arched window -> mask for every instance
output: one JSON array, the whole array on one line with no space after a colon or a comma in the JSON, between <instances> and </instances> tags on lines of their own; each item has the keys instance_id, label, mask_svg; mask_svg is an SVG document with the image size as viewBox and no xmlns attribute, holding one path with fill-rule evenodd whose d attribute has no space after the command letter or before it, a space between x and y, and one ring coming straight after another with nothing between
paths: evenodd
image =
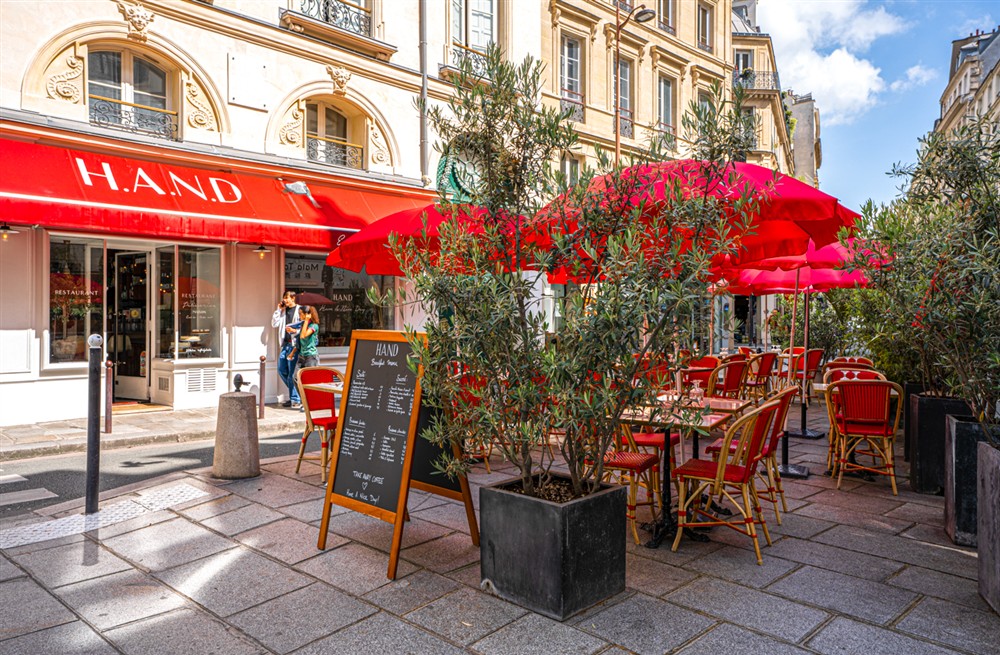
<instances>
[{"instance_id":1,"label":"arched window","mask_svg":"<svg viewBox=\"0 0 1000 655\"><path fill-rule=\"evenodd\" d=\"M177 111L172 109L174 101L169 71L145 57L127 50L94 49L89 52L87 72L89 117L91 123L105 127L124 129L138 133L147 133L176 140L178 128Z\"/></svg>"},{"instance_id":2,"label":"arched window","mask_svg":"<svg viewBox=\"0 0 1000 655\"><path fill-rule=\"evenodd\" d=\"M306 145L308 158L314 161L357 169L364 169L364 146L352 143L350 125L347 116L332 105L321 101L306 101Z\"/></svg>"}]
</instances>

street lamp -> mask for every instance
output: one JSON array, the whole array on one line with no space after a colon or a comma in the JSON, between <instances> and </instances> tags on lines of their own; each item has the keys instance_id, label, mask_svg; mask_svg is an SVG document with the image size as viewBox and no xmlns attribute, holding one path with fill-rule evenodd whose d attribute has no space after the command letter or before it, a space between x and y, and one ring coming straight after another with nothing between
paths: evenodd
<instances>
[{"instance_id":1,"label":"street lamp","mask_svg":"<svg viewBox=\"0 0 1000 655\"><path fill-rule=\"evenodd\" d=\"M654 11L645 7L645 5L639 5L632 8L623 21L620 16L622 0L615 0L616 19L615 32L614 86L614 120L615 142L615 165L619 164L621 147L620 142L621 133L620 118L620 49L621 31L629 21L634 19L635 23L644 23L653 19L656 15Z\"/></svg>"}]
</instances>

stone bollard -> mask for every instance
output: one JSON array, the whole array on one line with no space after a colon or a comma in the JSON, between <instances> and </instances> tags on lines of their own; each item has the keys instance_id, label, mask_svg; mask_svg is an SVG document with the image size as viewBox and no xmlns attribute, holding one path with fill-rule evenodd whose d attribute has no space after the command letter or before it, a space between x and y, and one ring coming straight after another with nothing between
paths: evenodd
<instances>
[{"instance_id":1,"label":"stone bollard","mask_svg":"<svg viewBox=\"0 0 1000 655\"><path fill-rule=\"evenodd\" d=\"M228 479L252 478L260 475L260 464L257 421L256 414L256 396L251 393L237 391L221 394L219 402L212 475L217 478Z\"/></svg>"}]
</instances>

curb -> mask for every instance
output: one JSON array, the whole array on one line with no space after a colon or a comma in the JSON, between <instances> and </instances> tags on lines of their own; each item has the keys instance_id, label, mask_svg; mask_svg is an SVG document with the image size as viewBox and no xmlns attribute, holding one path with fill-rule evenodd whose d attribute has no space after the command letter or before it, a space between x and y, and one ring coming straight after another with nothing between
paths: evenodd
<instances>
[{"instance_id":1,"label":"curb","mask_svg":"<svg viewBox=\"0 0 1000 655\"><path fill-rule=\"evenodd\" d=\"M4 447L0 453L0 462L8 462L39 457L85 452L87 448L86 438L77 438L60 442L42 442L30 444L20 444ZM101 449L112 450L152 444L179 443L211 439L215 437L215 429L176 433L114 437L113 432L106 441L102 432ZM258 426L258 437L274 436L284 434L302 432L303 421L289 421Z\"/></svg>"}]
</instances>

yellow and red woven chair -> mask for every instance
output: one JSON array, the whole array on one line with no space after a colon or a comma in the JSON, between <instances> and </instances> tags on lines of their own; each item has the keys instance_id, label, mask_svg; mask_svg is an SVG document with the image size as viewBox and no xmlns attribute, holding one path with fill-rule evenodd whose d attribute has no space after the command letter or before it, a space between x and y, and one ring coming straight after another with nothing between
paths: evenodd
<instances>
[{"instance_id":1,"label":"yellow and red woven chair","mask_svg":"<svg viewBox=\"0 0 1000 655\"><path fill-rule=\"evenodd\" d=\"M748 362L748 369L744 381L744 397L751 399L762 399L767 396L771 388L771 380L777 359L777 353L771 352L766 352L751 356Z\"/></svg>"},{"instance_id":2,"label":"yellow and red woven chair","mask_svg":"<svg viewBox=\"0 0 1000 655\"><path fill-rule=\"evenodd\" d=\"M747 360L737 360L721 364L713 370L709 378L706 397L729 398L735 399L740 398L744 388L744 381L747 374L748 364Z\"/></svg>"},{"instance_id":3,"label":"yellow and red woven chair","mask_svg":"<svg viewBox=\"0 0 1000 655\"><path fill-rule=\"evenodd\" d=\"M771 542L754 482L755 475L762 457L763 448L779 408L779 401L771 401L737 419L727 430L719 450L720 455L717 460L691 459L675 469L673 473L680 485L678 500L678 527L672 550L676 553L685 528L724 526L750 537L753 543L758 565L763 563L756 527L761 526L768 546ZM729 517L720 517L708 510L713 499L721 505L725 500L737 510ZM702 505L703 494L708 500Z\"/></svg>"},{"instance_id":4,"label":"yellow and red woven chair","mask_svg":"<svg viewBox=\"0 0 1000 655\"><path fill-rule=\"evenodd\" d=\"M897 401L895 415L891 415L891 402L894 391L900 400L903 396L902 388L896 383L884 380L842 380L831 384L827 391L829 397L836 397L835 415L836 435L839 453L838 460L837 486L839 490L845 472L862 471L889 476L893 494L898 496L895 478L894 453L894 439L899 423L903 404ZM871 458L872 463L867 465L857 461L861 457Z\"/></svg>"},{"instance_id":5,"label":"yellow and red woven chair","mask_svg":"<svg viewBox=\"0 0 1000 655\"><path fill-rule=\"evenodd\" d=\"M841 415L839 408L839 397L832 395L827 391L825 400L829 424L827 468L832 476L836 476L839 467L838 462L839 445L836 424ZM870 369L833 368L824 372L823 383L827 385L844 380L887 380L883 373Z\"/></svg>"},{"instance_id":6,"label":"yellow and red woven chair","mask_svg":"<svg viewBox=\"0 0 1000 655\"><path fill-rule=\"evenodd\" d=\"M295 472L299 473L302 460L319 460L321 468L321 479L325 484L329 458L338 421L338 411L335 393L306 388L306 385L329 383L338 383L342 386L344 382L344 375L336 368L320 366L301 368L296 371L296 382L306 419L306 425L303 433ZM313 456L305 456L307 439L315 431L320 433L320 454Z\"/></svg>"},{"instance_id":7,"label":"yellow and red woven chair","mask_svg":"<svg viewBox=\"0 0 1000 655\"><path fill-rule=\"evenodd\" d=\"M621 428L621 440L618 448L607 453L604 459L603 470L606 479L617 474L622 482L628 486L627 516L636 545L640 543L637 527L636 509L641 505L649 505L655 515L658 510L662 511L662 503L659 466L660 455L639 450L629 425L623 424ZM646 489L646 501L638 502L638 492L640 485Z\"/></svg>"}]
</instances>

